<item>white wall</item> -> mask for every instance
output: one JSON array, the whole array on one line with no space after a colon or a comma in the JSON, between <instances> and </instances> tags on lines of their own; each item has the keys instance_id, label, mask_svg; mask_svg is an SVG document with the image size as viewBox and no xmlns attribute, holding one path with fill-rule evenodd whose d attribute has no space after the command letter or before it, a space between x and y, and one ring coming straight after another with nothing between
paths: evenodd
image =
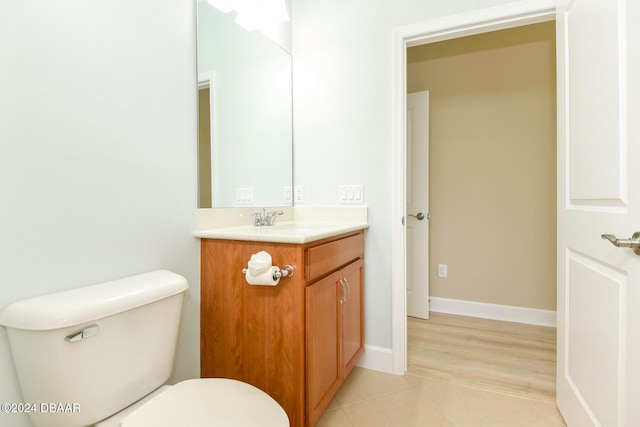
<instances>
[{"instance_id":1,"label":"white wall","mask_svg":"<svg viewBox=\"0 0 640 427\"><path fill-rule=\"evenodd\" d=\"M0 220L0 308L22 298L93 284L159 268L167 268L187 277L191 287L185 302L175 379L199 376L199 241L192 236L196 195L196 117L195 14L192 0L115 0L105 1L67 0L0 0ZM0 402L22 402L14 373L4 329L0 327ZM0 413L0 425L28 426L26 416Z\"/></svg>"},{"instance_id":2,"label":"white wall","mask_svg":"<svg viewBox=\"0 0 640 427\"><path fill-rule=\"evenodd\" d=\"M374 2L359 0L347 2L336 0L315 1L301 0L293 4L294 109L294 183L305 186L305 205L334 205L338 203L338 184L364 184L366 203L369 207L370 228L366 234L365 275L365 289L366 345L391 348L391 229L393 146L393 29L399 27L442 17L509 3L505 0L381 0Z\"/></svg>"}]
</instances>

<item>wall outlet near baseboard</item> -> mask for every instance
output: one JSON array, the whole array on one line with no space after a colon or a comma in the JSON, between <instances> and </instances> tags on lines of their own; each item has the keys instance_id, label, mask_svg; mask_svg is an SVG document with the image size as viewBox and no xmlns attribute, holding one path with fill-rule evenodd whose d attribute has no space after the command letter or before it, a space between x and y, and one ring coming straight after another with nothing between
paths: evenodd
<instances>
[{"instance_id":1,"label":"wall outlet near baseboard","mask_svg":"<svg viewBox=\"0 0 640 427\"><path fill-rule=\"evenodd\" d=\"M438 264L438 277L445 278L446 278L448 273L446 264Z\"/></svg>"}]
</instances>

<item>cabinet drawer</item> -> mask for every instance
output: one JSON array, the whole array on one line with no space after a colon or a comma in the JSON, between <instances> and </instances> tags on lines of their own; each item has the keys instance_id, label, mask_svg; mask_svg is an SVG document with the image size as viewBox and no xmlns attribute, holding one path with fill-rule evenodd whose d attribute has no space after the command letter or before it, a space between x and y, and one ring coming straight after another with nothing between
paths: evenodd
<instances>
[{"instance_id":1,"label":"cabinet drawer","mask_svg":"<svg viewBox=\"0 0 640 427\"><path fill-rule=\"evenodd\" d=\"M307 249L305 270L306 280L311 281L335 270L345 265L354 260L364 257L364 233L358 234Z\"/></svg>"}]
</instances>

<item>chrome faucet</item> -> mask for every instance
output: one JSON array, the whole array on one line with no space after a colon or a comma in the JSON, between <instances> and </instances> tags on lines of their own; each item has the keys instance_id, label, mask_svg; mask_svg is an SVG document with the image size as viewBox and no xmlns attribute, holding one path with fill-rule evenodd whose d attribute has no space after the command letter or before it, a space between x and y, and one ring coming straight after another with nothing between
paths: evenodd
<instances>
[{"instance_id":1,"label":"chrome faucet","mask_svg":"<svg viewBox=\"0 0 640 427\"><path fill-rule=\"evenodd\" d=\"M254 217L254 223L252 224L256 227L267 226L273 226L278 216L284 213L282 210L277 210L269 212L266 212L265 208L263 208L261 213L259 210L250 214Z\"/></svg>"},{"instance_id":2,"label":"chrome faucet","mask_svg":"<svg viewBox=\"0 0 640 427\"><path fill-rule=\"evenodd\" d=\"M266 224L264 225L270 226L274 225L275 222L279 215L283 215L285 213L281 210L275 210L277 211L268 212L264 218L264 220Z\"/></svg>"}]
</instances>

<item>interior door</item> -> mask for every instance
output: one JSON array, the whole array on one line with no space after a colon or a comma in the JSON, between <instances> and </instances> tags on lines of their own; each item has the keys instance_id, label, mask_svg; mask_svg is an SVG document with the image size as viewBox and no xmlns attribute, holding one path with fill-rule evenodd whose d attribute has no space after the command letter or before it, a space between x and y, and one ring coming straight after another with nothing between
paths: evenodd
<instances>
[{"instance_id":1,"label":"interior door","mask_svg":"<svg viewBox=\"0 0 640 427\"><path fill-rule=\"evenodd\" d=\"M429 223L429 180L428 168L429 162L429 91L415 92L407 95L407 127L406 192L407 214L406 226L407 264L407 315L425 319L429 318Z\"/></svg>"},{"instance_id":2,"label":"interior door","mask_svg":"<svg viewBox=\"0 0 640 427\"><path fill-rule=\"evenodd\" d=\"M571 0L559 6L557 18L558 80L558 323L557 403L569 427L601 426L608 427L640 426L640 258L631 248L619 248L600 236L606 233L625 240L640 229L640 175L637 161L640 157L640 54L639 9L637 0Z\"/></svg>"}]
</instances>

